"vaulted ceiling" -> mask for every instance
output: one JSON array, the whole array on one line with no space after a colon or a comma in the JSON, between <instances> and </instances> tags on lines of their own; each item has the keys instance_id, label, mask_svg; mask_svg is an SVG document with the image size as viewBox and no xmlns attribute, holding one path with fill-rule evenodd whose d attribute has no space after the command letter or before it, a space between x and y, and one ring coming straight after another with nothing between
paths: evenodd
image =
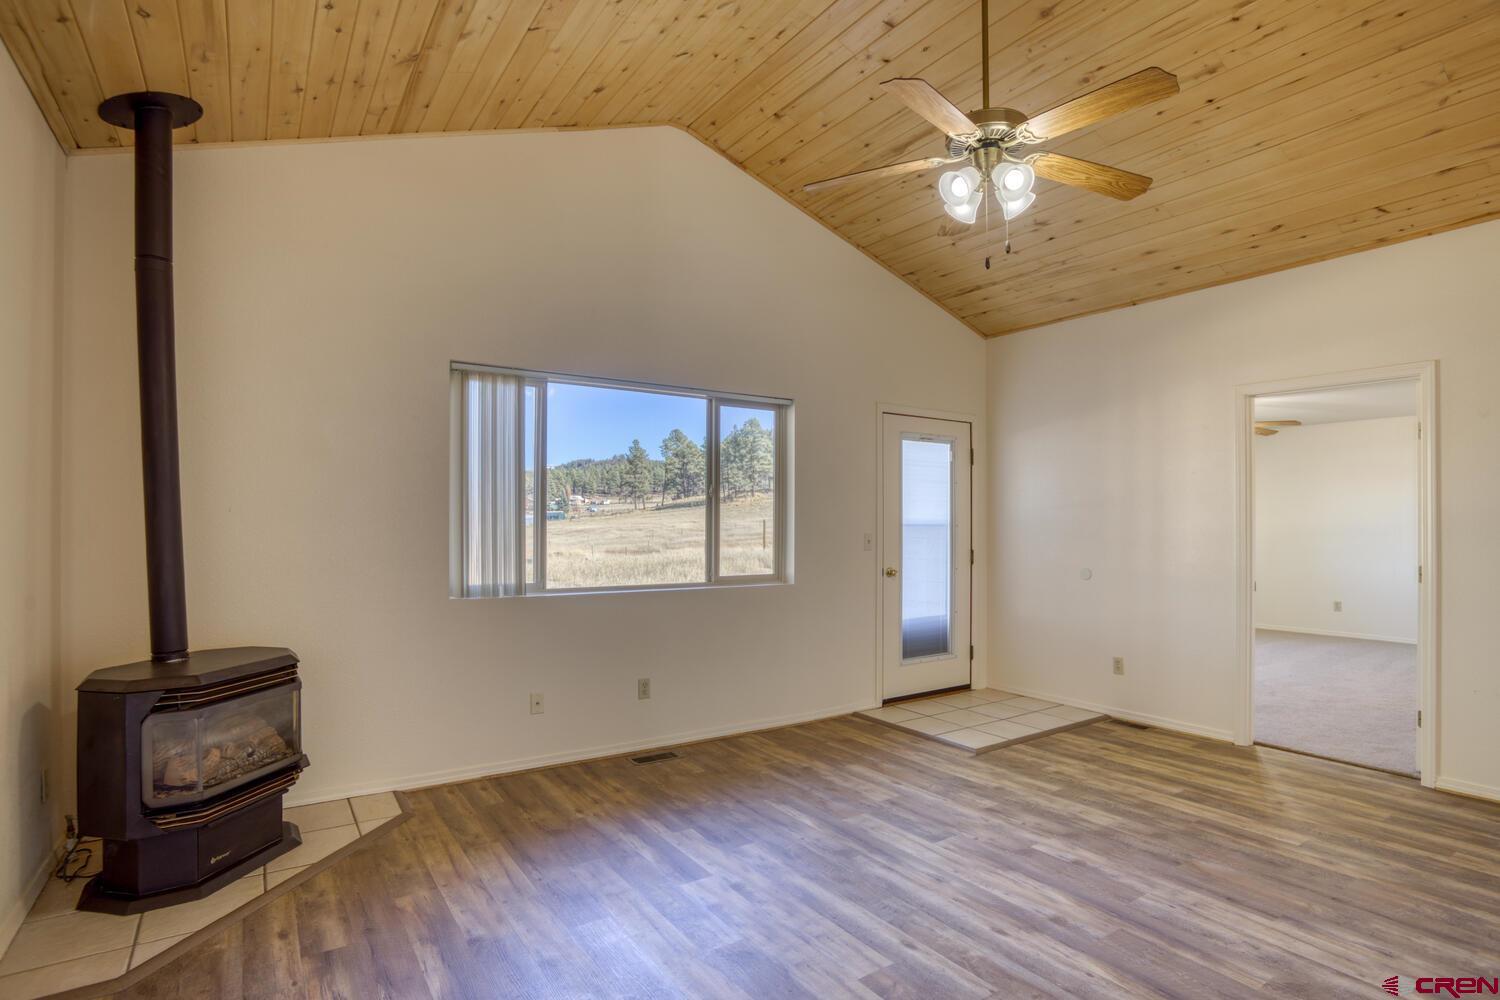
<instances>
[{"instance_id":1,"label":"vaulted ceiling","mask_svg":"<svg viewBox=\"0 0 1500 1000\"><path fill-rule=\"evenodd\" d=\"M94 109L105 95L148 88L189 93L206 108L200 123L177 134L180 142L246 142L419 132L669 124L687 129L985 335L995 335L1259 274L1475 222L1500 214L1500 4L1493 0L995 0L991 5L993 102L1033 114L1147 66L1177 73L1181 94L1064 138L1047 147L1155 177L1151 191L1127 203L1039 180L1037 202L1012 228L1014 252L985 269L985 227L955 224L942 213L931 172L803 194L806 181L944 150L942 136L877 86L891 77L925 77L963 110L981 106L978 0L0 0L0 33L62 146L71 151L125 146L131 136L100 121Z\"/></svg>"}]
</instances>

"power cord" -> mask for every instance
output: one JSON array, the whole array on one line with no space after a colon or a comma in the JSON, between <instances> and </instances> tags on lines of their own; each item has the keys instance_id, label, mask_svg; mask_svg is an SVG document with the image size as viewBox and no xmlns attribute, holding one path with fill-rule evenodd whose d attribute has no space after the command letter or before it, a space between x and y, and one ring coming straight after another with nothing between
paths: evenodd
<instances>
[{"instance_id":1,"label":"power cord","mask_svg":"<svg viewBox=\"0 0 1500 1000\"><path fill-rule=\"evenodd\" d=\"M65 848L62 858L53 873L53 877L69 884L82 876L92 857L92 848L80 846L74 817L70 815L66 817L66 833Z\"/></svg>"}]
</instances>

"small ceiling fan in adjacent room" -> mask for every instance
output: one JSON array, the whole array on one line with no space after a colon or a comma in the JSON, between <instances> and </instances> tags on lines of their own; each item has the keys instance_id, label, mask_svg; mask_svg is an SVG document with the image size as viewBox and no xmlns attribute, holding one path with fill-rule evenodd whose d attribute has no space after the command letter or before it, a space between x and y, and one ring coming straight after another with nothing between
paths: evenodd
<instances>
[{"instance_id":1,"label":"small ceiling fan in adjacent room","mask_svg":"<svg viewBox=\"0 0 1500 1000\"><path fill-rule=\"evenodd\" d=\"M1299 426L1303 425L1300 420L1257 420L1254 424L1254 434L1261 436L1273 436L1280 432L1277 428Z\"/></svg>"},{"instance_id":2,"label":"small ceiling fan in adjacent room","mask_svg":"<svg viewBox=\"0 0 1500 1000\"><path fill-rule=\"evenodd\" d=\"M1179 93L1176 76L1153 66L1032 117L1012 108L990 106L988 0L981 0L983 108L965 114L927 82L920 79L890 79L880 85L947 135L947 153L859 171L807 184L803 190L814 192L855 180L878 179L945 166L958 167L941 175L937 187L949 217L969 225L977 220L986 189L990 188L1006 222L1020 215L1036 200L1032 188L1036 176L1124 200L1135 198L1150 188L1151 177L1049 151L1026 152L1025 147L1044 143L1102 120Z\"/></svg>"}]
</instances>

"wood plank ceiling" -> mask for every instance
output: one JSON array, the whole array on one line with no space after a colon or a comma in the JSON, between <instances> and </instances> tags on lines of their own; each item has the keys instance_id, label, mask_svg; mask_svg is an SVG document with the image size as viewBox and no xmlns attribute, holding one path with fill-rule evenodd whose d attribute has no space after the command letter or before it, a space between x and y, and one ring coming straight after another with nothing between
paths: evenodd
<instances>
[{"instance_id":1,"label":"wood plank ceiling","mask_svg":"<svg viewBox=\"0 0 1500 1000\"><path fill-rule=\"evenodd\" d=\"M1141 68L1157 64L1179 75L1180 95L1051 143L1049 148L1152 175L1154 188L1128 204L1040 180L1036 205L1011 228L1015 252L985 269L986 230L952 222L942 213L931 172L804 195L806 181L943 150L942 137L877 86L892 76L923 76L965 110L980 106L978 0L0 0L0 33L65 150L128 145L130 136L98 120L94 109L106 94L148 88L190 93L207 111L180 142L244 142L420 132L670 124L685 128L987 336L1243 278L1483 220L1500 214L1500 8L1496 0L997 0L991 4L993 102L1033 114Z\"/></svg>"}]
</instances>

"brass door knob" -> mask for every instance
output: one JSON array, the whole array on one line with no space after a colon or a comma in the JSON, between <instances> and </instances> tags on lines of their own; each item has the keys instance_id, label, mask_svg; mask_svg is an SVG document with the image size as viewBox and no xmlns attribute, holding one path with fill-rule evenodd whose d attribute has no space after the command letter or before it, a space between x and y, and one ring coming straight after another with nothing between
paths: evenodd
<instances>
[{"instance_id":1,"label":"brass door knob","mask_svg":"<svg viewBox=\"0 0 1500 1000\"><path fill-rule=\"evenodd\" d=\"M887 567L884 572L886 577L895 578L898 574L898 570L893 567Z\"/></svg>"}]
</instances>

